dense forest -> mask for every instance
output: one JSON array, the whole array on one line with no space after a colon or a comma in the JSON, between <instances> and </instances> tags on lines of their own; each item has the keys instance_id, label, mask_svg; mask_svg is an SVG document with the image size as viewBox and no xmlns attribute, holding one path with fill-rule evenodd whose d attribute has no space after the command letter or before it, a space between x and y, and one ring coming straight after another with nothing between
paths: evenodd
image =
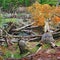
<instances>
[{"instance_id":1,"label":"dense forest","mask_svg":"<svg viewBox=\"0 0 60 60\"><path fill-rule=\"evenodd\" d=\"M0 6L2 10L7 11L9 10L10 11L14 10L20 6L29 6L33 4L36 0L4 0L0 0ZM56 5L56 3L59 1L57 0L37 0L40 4L45 4Z\"/></svg>"}]
</instances>

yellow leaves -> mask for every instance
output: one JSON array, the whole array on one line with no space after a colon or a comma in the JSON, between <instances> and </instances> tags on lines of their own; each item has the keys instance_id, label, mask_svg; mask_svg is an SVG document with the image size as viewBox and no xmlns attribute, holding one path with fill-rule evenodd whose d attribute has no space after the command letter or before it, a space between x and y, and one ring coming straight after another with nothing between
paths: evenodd
<instances>
[{"instance_id":1,"label":"yellow leaves","mask_svg":"<svg viewBox=\"0 0 60 60\"><path fill-rule=\"evenodd\" d=\"M42 7L42 5L37 2L35 2L32 6L28 7L28 10L29 12L33 12L37 10L40 11Z\"/></svg>"},{"instance_id":2,"label":"yellow leaves","mask_svg":"<svg viewBox=\"0 0 60 60\"><path fill-rule=\"evenodd\" d=\"M51 6L53 7L49 6L51 5L46 4L42 5L37 2L35 2L32 6L28 7L28 11L31 13L32 17L33 20L37 22L36 23L32 25L43 26L44 25L44 21L48 19L46 18L50 18L55 14L60 15L60 6L58 7ZM53 23L58 23L60 20L60 18L55 17L51 20L55 22Z\"/></svg>"},{"instance_id":3,"label":"yellow leaves","mask_svg":"<svg viewBox=\"0 0 60 60\"><path fill-rule=\"evenodd\" d=\"M0 56L0 60L4 60L2 56Z\"/></svg>"},{"instance_id":4,"label":"yellow leaves","mask_svg":"<svg viewBox=\"0 0 60 60\"><path fill-rule=\"evenodd\" d=\"M47 4L43 4L45 5L42 5L42 8L41 12L46 13L44 12L49 13L50 13L51 9L51 6Z\"/></svg>"},{"instance_id":5,"label":"yellow leaves","mask_svg":"<svg viewBox=\"0 0 60 60\"><path fill-rule=\"evenodd\" d=\"M46 4L42 5L42 7L41 11L44 15L44 16L46 19L51 17L52 13L52 9L53 10L51 6L47 4Z\"/></svg>"},{"instance_id":6,"label":"yellow leaves","mask_svg":"<svg viewBox=\"0 0 60 60\"><path fill-rule=\"evenodd\" d=\"M4 54L6 52L6 48L2 46L0 46L0 52L1 50Z\"/></svg>"},{"instance_id":7,"label":"yellow leaves","mask_svg":"<svg viewBox=\"0 0 60 60\"><path fill-rule=\"evenodd\" d=\"M39 26L43 26L44 24L44 20L46 19L42 16L43 17L39 17L35 18L39 20L35 20L36 22L36 23L32 25Z\"/></svg>"},{"instance_id":8,"label":"yellow leaves","mask_svg":"<svg viewBox=\"0 0 60 60\"><path fill-rule=\"evenodd\" d=\"M32 16L32 18L35 22L36 20L36 23L32 25L43 26L44 24L45 17L48 17L48 14L44 13L48 11L44 10L47 8L47 10L49 6L46 4L46 5L42 5L37 2L32 5L33 6L28 7L28 11L31 12ZM45 8L43 7L45 6ZM46 8L46 6L47 6L47 7Z\"/></svg>"},{"instance_id":9,"label":"yellow leaves","mask_svg":"<svg viewBox=\"0 0 60 60\"><path fill-rule=\"evenodd\" d=\"M60 5L59 7L55 7L53 11L53 12L56 16L53 17L52 20L54 24L58 24L60 21L60 16L59 18L60 14Z\"/></svg>"},{"instance_id":10,"label":"yellow leaves","mask_svg":"<svg viewBox=\"0 0 60 60\"><path fill-rule=\"evenodd\" d=\"M60 15L60 6L58 7L56 7L55 10L55 14Z\"/></svg>"},{"instance_id":11,"label":"yellow leaves","mask_svg":"<svg viewBox=\"0 0 60 60\"><path fill-rule=\"evenodd\" d=\"M40 10L41 10L42 6L43 5L39 4L40 3L36 1L33 5L34 8Z\"/></svg>"},{"instance_id":12,"label":"yellow leaves","mask_svg":"<svg viewBox=\"0 0 60 60\"><path fill-rule=\"evenodd\" d=\"M29 7L27 7L27 9L29 12L33 12L33 7L31 6Z\"/></svg>"},{"instance_id":13,"label":"yellow leaves","mask_svg":"<svg viewBox=\"0 0 60 60\"><path fill-rule=\"evenodd\" d=\"M60 21L60 17L56 16L55 15L53 19L52 19L55 24L58 24Z\"/></svg>"}]
</instances>

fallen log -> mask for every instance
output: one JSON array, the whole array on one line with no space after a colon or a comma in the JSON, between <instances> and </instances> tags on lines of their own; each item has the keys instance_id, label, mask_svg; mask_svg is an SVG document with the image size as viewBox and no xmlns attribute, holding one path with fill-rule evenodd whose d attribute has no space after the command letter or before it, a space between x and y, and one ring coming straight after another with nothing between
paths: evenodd
<instances>
[{"instance_id":1,"label":"fallen log","mask_svg":"<svg viewBox=\"0 0 60 60\"><path fill-rule=\"evenodd\" d=\"M19 31L29 26L30 26L36 22L34 22L30 24L19 28L11 30L14 31Z\"/></svg>"},{"instance_id":2,"label":"fallen log","mask_svg":"<svg viewBox=\"0 0 60 60\"><path fill-rule=\"evenodd\" d=\"M34 38L32 38L28 41L34 41L40 38L36 37Z\"/></svg>"},{"instance_id":3,"label":"fallen log","mask_svg":"<svg viewBox=\"0 0 60 60\"><path fill-rule=\"evenodd\" d=\"M8 38L6 37L18 38L22 38L20 39L24 38L27 39L25 38L29 39L33 38L32 40L34 40L34 38L37 38L39 37L40 38L43 36L41 35L32 35L26 36L22 36L10 35L5 31L7 35L4 35L0 36L1 37L6 38L4 37ZM54 39L56 36L56 38L60 37L60 32L54 32L53 34L52 32ZM35 40L36 40L37 39L35 39Z\"/></svg>"},{"instance_id":4,"label":"fallen log","mask_svg":"<svg viewBox=\"0 0 60 60\"><path fill-rule=\"evenodd\" d=\"M8 32L2 28L0 27L1 30L5 32L7 36L10 36L10 34L8 34ZM1 37L1 36L0 35L0 37Z\"/></svg>"},{"instance_id":5,"label":"fallen log","mask_svg":"<svg viewBox=\"0 0 60 60\"><path fill-rule=\"evenodd\" d=\"M27 29L32 29L40 27L38 26L30 26L32 27L27 27Z\"/></svg>"},{"instance_id":6,"label":"fallen log","mask_svg":"<svg viewBox=\"0 0 60 60\"><path fill-rule=\"evenodd\" d=\"M41 37L43 35L38 35L26 36L22 36L10 35L10 37L17 38L32 38L37 37ZM53 35L55 35L60 34L60 32L54 32ZM8 37L4 35L3 35L3 37ZM0 35L0 37L1 37L1 36Z\"/></svg>"},{"instance_id":7,"label":"fallen log","mask_svg":"<svg viewBox=\"0 0 60 60\"><path fill-rule=\"evenodd\" d=\"M37 37L41 37L43 35L38 35L26 36L18 36L14 35L11 37L18 38L32 38ZM60 34L60 32L53 32L55 33L51 33L54 35Z\"/></svg>"},{"instance_id":8,"label":"fallen log","mask_svg":"<svg viewBox=\"0 0 60 60\"><path fill-rule=\"evenodd\" d=\"M9 32L9 31L14 24L15 23L11 23L11 25L7 28L7 32Z\"/></svg>"},{"instance_id":9,"label":"fallen log","mask_svg":"<svg viewBox=\"0 0 60 60\"><path fill-rule=\"evenodd\" d=\"M38 34L31 30L21 30L24 32L29 33L35 35L36 35Z\"/></svg>"},{"instance_id":10,"label":"fallen log","mask_svg":"<svg viewBox=\"0 0 60 60\"><path fill-rule=\"evenodd\" d=\"M54 35L55 34L60 34L60 32L53 32L52 34Z\"/></svg>"}]
</instances>

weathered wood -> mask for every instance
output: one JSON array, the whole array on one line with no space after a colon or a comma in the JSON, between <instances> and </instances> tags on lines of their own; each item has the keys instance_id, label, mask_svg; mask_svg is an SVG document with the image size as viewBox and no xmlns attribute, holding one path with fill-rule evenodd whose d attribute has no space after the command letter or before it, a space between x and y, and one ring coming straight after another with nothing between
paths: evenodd
<instances>
[{"instance_id":1,"label":"weathered wood","mask_svg":"<svg viewBox=\"0 0 60 60\"><path fill-rule=\"evenodd\" d=\"M9 32L9 31L14 24L13 22L7 29L7 32Z\"/></svg>"},{"instance_id":2,"label":"weathered wood","mask_svg":"<svg viewBox=\"0 0 60 60\"><path fill-rule=\"evenodd\" d=\"M38 37L34 37L36 38L32 38L28 41L33 41L38 39Z\"/></svg>"},{"instance_id":3,"label":"weathered wood","mask_svg":"<svg viewBox=\"0 0 60 60\"><path fill-rule=\"evenodd\" d=\"M34 22L30 24L19 28L15 29L12 30L14 31L19 31L29 26L30 26L36 22Z\"/></svg>"},{"instance_id":4,"label":"weathered wood","mask_svg":"<svg viewBox=\"0 0 60 60\"><path fill-rule=\"evenodd\" d=\"M10 37L17 38L32 38L37 37L41 37L43 35L38 35L26 36L22 36L10 35ZM60 32L54 32L53 35L60 34ZM9 37L4 35L3 35L3 37Z\"/></svg>"},{"instance_id":5,"label":"weathered wood","mask_svg":"<svg viewBox=\"0 0 60 60\"><path fill-rule=\"evenodd\" d=\"M14 35L11 37L18 38L30 38L37 37L41 37L43 35L38 35L26 36L18 36ZM52 33L53 35L58 34L60 34L60 32L56 32Z\"/></svg>"},{"instance_id":6,"label":"weathered wood","mask_svg":"<svg viewBox=\"0 0 60 60\"><path fill-rule=\"evenodd\" d=\"M56 29L55 32L60 31L60 29Z\"/></svg>"},{"instance_id":7,"label":"weathered wood","mask_svg":"<svg viewBox=\"0 0 60 60\"><path fill-rule=\"evenodd\" d=\"M24 32L29 33L35 35L37 35L37 33L31 30L21 30Z\"/></svg>"},{"instance_id":8,"label":"weathered wood","mask_svg":"<svg viewBox=\"0 0 60 60\"><path fill-rule=\"evenodd\" d=\"M4 31L8 37L9 36L10 36L7 31L0 27L0 30L1 28L3 32Z\"/></svg>"},{"instance_id":9,"label":"weathered wood","mask_svg":"<svg viewBox=\"0 0 60 60\"><path fill-rule=\"evenodd\" d=\"M54 32L51 34L55 35L56 34L60 34L60 32Z\"/></svg>"},{"instance_id":10,"label":"weathered wood","mask_svg":"<svg viewBox=\"0 0 60 60\"><path fill-rule=\"evenodd\" d=\"M31 29L39 27L40 26L29 26L31 27L27 27L27 29Z\"/></svg>"}]
</instances>

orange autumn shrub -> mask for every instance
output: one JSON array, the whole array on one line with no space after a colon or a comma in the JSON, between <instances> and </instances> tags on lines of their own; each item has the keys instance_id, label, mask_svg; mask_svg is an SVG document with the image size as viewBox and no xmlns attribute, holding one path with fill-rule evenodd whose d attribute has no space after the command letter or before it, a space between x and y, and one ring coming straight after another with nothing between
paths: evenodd
<instances>
[{"instance_id":1,"label":"orange autumn shrub","mask_svg":"<svg viewBox=\"0 0 60 60\"><path fill-rule=\"evenodd\" d=\"M60 15L60 6L58 7L56 7L54 11L56 13L54 14Z\"/></svg>"},{"instance_id":2,"label":"orange autumn shrub","mask_svg":"<svg viewBox=\"0 0 60 60\"><path fill-rule=\"evenodd\" d=\"M46 4L42 5L42 7L41 12L46 13L50 13L51 9L51 6L47 4Z\"/></svg>"},{"instance_id":3,"label":"orange autumn shrub","mask_svg":"<svg viewBox=\"0 0 60 60\"><path fill-rule=\"evenodd\" d=\"M28 11L30 12L32 16L32 20L36 21L36 23L32 25L43 26L44 25L44 21L45 19L43 15L45 15L41 12L42 6L42 5L37 2L32 5L33 6L28 7Z\"/></svg>"},{"instance_id":4,"label":"orange autumn shrub","mask_svg":"<svg viewBox=\"0 0 60 60\"><path fill-rule=\"evenodd\" d=\"M36 20L35 24L32 25L37 26L43 26L44 25L44 21L45 19L42 15L42 17L35 18L39 20Z\"/></svg>"},{"instance_id":5,"label":"orange autumn shrub","mask_svg":"<svg viewBox=\"0 0 60 60\"><path fill-rule=\"evenodd\" d=\"M46 4L42 5L37 2L36 1L33 5L27 8L28 12L30 12L32 16L32 20L36 21L34 22L36 23L32 25L43 26L45 21L46 20L49 18L50 18L55 14L59 15L60 13L60 7L56 7L52 6L52 8L50 5ZM54 22L52 23L58 23L60 20L59 21L60 18L56 17L53 17L52 21Z\"/></svg>"},{"instance_id":6,"label":"orange autumn shrub","mask_svg":"<svg viewBox=\"0 0 60 60\"><path fill-rule=\"evenodd\" d=\"M53 22L56 24L58 24L60 21L60 17L56 16L55 15L53 19L52 17Z\"/></svg>"},{"instance_id":7,"label":"orange autumn shrub","mask_svg":"<svg viewBox=\"0 0 60 60\"><path fill-rule=\"evenodd\" d=\"M58 24L60 21L60 5L59 7L55 7L53 10L54 18L53 16L52 20L54 24Z\"/></svg>"}]
</instances>

